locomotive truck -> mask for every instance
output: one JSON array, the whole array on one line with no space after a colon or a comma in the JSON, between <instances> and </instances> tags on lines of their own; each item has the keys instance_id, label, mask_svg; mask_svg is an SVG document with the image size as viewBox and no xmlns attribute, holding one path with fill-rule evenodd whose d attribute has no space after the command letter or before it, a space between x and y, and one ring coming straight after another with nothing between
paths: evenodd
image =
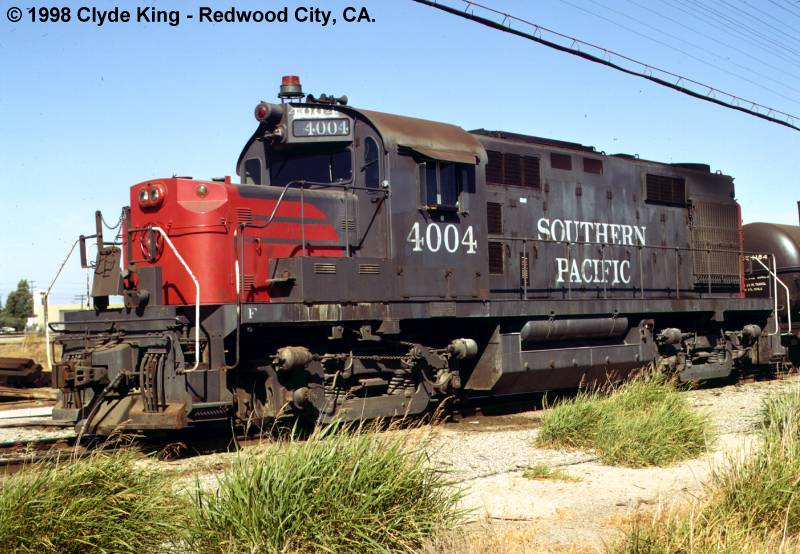
<instances>
[{"instance_id":1,"label":"locomotive truck","mask_svg":"<svg viewBox=\"0 0 800 554\"><path fill-rule=\"evenodd\" d=\"M609 155L576 143L483 129L468 132L454 125L350 107L345 97L304 95L298 77L283 78L277 103L260 102L254 110L258 126L243 148L236 166L237 179L156 178L132 185L117 240L105 240L99 212L96 234L80 238L83 265L93 268L94 309L69 314L47 326L61 352L52 372L59 399L52 416L96 433L177 429L232 418L240 422L265 422L284 414L325 421L423 413L444 398L498 398L616 379L649 364L684 381L720 378L744 368L780 365L783 352L772 298L745 296L746 265L754 263L743 250L741 216L731 176L711 172L708 165L659 163L624 154ZM87 261L86 242L96 238L97 256ZM109 296L123 297L124 308L109 308Z\"/></svg>"}]
</instances>

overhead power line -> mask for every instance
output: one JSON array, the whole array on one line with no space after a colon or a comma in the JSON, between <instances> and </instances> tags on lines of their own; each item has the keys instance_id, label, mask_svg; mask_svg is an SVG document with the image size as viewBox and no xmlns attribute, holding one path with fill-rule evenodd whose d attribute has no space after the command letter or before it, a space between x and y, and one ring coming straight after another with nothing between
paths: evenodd
<instances>
[{"instance_id":1,"label":"overhead power line","mask_svg":"<svg viewBox=\"0 0 800 554\"><path fill-rule=\"evenodd\" d=\"M634 0L627 0L641 9L645 10L678 26L711 41L736 52L755 61L760 64L789 76L796 80L800 79L799 75L789 72L784 68L776 66L763 58L755 55L751 52L728 42L715 37L707 32L686 24L686 23L654 9ZM697 20L697 16L690 13L678 6L672 6L690 16L692 21ZM761 47L759 43L754 43L756 46ZM712 21L711 26L715 26Z\"/></svg>"},{"instance_id":2,"label":"overhead power line","mask_svg":"<svg viewBox=\"0 0 800 554\"><path fill-rule=\"evenodd\" d=\"M693 53L621 23L617 19L609 18L566 0L560 0L565 4L590 15L601 19L632 33L682 54L700 63L744 81L794 103L798 103L797 98L788 96L748 77L726 69L703 58ZM630 19L643 28L648 28L673 40L683 40L684 44L700 52L704 52L710 56L725 60L725 57L707 49L645 22L629 14L592 0L589 0L599 7L606 9L622 17ZM771 80L799 94L800 89L797 89L732 60L726 60L731 64L755 74L764 79Z\"/></svg>"},{"instance_id":3,"label":"overhead power line","mask_svg":"<svg viewBox=\"0 0 800 554\"><path fill-rule=\"evenodd\" d=\"M413 0L413 1L486 26L501 31L533 41L559 51L571 54L625 73L643 78L687 95L748 114L799 131L798 121L800 117L766 106L670 71L662 69L611 50L553 30L515 16L469 0L456 0L465 5L461 9L435 0ZM530 28L531 32L522 31L511 26L513 21ZM482 10L487 16L477 15L476 10ZM490 17L502 18L498 22ZM584 48L590 51L583 51L579 48Z\"/></svg>"},{"instance_id":4,"label":"overhead power line","mask_svg":"<svg viewBox=\"0 0 800 554\"><path fill-rule=\"evenodd\" d=\"M665 4L687 15L693 20L701 21L715 29L723 33L732 34L736 36L739 41L750 44L768 55L774 57L779 58L784 62L795 67L800 67L797 58L783 51L783 47L776 49L765 40L757 36L757 31L752 31L742 30L735 25L728 22L691 4L685 2L687 0L664 0Z\"/></svg>"}]
</instances>

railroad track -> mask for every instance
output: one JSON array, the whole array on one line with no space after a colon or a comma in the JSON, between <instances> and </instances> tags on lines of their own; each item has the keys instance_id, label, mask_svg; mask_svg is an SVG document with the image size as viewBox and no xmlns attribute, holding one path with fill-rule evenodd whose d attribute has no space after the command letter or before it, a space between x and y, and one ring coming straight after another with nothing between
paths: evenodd
<instances>
[{"instance_id":1,"label":"railroad track","mask_svg":"<svg viewBox=\"0 0 800 554\"><path fill-rule=\"evenodd\" d=\"M234 433L229 425L221 424L215 428L187 429L156 437L132 437L128 440L104 441L92 436L84 436L80 444L76 444L77 437L45 437L29 440L0 442L0 473L13 473L28 465L52 459L79 459L101 450L112 450L122 443L127 448L133 448L145 454L154 455L162 459L177 459L239 450L245 447L257 445L265 440L264 436L246 435L239 431ZM523 412L542 408L545 394L534 394L511 399L466 401L453 406L447 411L441 421L450 424L458 425L468 420L475 423L476 419L491 423L492 430L530 423L532 421L519 415ZM733 378L701 384L700 388L718 388L761 381L779 380L799 375L797 369L766 374L762 371L745 372ZM18 427L53 427L50 422L25 421ZM574 393L566 392L555 397L567 397ZM550 402L555 399L550 392Z\"/></svg>"}]
</instances>

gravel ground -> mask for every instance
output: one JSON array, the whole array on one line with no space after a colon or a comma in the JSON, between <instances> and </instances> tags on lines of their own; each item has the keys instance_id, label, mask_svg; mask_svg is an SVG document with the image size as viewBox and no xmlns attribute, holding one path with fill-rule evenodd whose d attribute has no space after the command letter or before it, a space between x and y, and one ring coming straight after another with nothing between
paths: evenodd
<instances>
[{"instance_id":1,"label":"gravel ground","mask_svg":"<svg viewBox=\"0 0 800 554\"><path fill-rule=\"evenodd\" d=\"M761 401L768 396L800 386L800 379L794 376L786 379L690 391L686 393L693 405L711 415L718 434L713 450L701 458L664 468L622 468L602 465L591 453L542 449L534 446L540 412L532 411L514 415L520 428L508 429L499 418L470 418L456 425L439 426L433 429L429 453L432 460L450 469L454 479L465 490L464 506L471 509L482 525L510 527L516 535L522 527L534 527L522 549L516 543L513 552L539 552L548 550L577 549L584 551L599 551L617 536L619 526L631 512L642 507L677 502L699 495L714 466L725 462L726 458L753 446ZM533 481L522 477L522 470L538 462L560 467L578 481ZM523 426L526 419L530 421L530 427Z\"/></svg>"},{"instance_id":2,"label":"gravel ground","mask_svg":"<svg viewBox=\"0 0 800 554\"><path fill-rule=\"evenodd\" d=\"M753 446L761 403L764 398L800 386L800 376L785 379L695 390L685 393L695 407L708 413L714 422L718 438L712 451L700 458L665 468L634 469L605 466L592 453L543 449L533 446L543 411L533 409L511 415L467 417L457 423L433 425L399 432L420 434L428 439L426 449L432 463L448 468L454 482L464 490L463 506L471 510L482 541L489 537L492 551L518 553L555 551L598 552L617 536L619 525L637 509L680 501L699 495L714 466L725 462L726 457ZM232 454L221 453L168 462L152 462L173 472L188 484L197 480L213 487L216 478L232 459ZM72 429L48 429L39 427L7 428L0 426L0 442L33 440L45 436L70 436ZM522 476L523 470L539 462L559 467L577 480L573 482L549 480L529 480Z\"/></svg>"}]
</instances>

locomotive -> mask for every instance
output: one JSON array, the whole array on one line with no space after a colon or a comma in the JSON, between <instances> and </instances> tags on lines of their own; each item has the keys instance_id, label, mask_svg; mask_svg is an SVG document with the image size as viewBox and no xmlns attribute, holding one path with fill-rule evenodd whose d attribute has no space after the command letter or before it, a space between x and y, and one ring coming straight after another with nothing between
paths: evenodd
<instances>
[{"instance_id":1,"label":"locomotive","mask_svg":"<svg viewBox=\"0 0 800 554\"><path fill-rule=\"evenodd\" d=\"M576 143L483 129L468 132L454 125L350 107L346 97L304 95L298 77L283 77L277 103L260 102L254 110L258 126L244 146L235 168L239 179L153 178L131 186L129 206L123 209L118 240L105 240L99 211L96 234L80 237L82 265L93 268L94 309L72 313L47 326L61 354L53 366L53 386L59 390L53 417L101 435L119 430L164 431L233 418L240 423L264 423L284 414L320 422L424 413L443 398L494 398L575 387L600 380L618 379L648 363L684 381L720 378L746 367L768 367L782 363L783 349L772 296L745 295L748 257L743 249L741 217L732 179L701 164L666 164L621 154L610 155ZM96 239L97 255L91 264L85 251L89 239ZM110 308L109 296L123 297L123 308Z\"/></svg>"}]
</instances>

